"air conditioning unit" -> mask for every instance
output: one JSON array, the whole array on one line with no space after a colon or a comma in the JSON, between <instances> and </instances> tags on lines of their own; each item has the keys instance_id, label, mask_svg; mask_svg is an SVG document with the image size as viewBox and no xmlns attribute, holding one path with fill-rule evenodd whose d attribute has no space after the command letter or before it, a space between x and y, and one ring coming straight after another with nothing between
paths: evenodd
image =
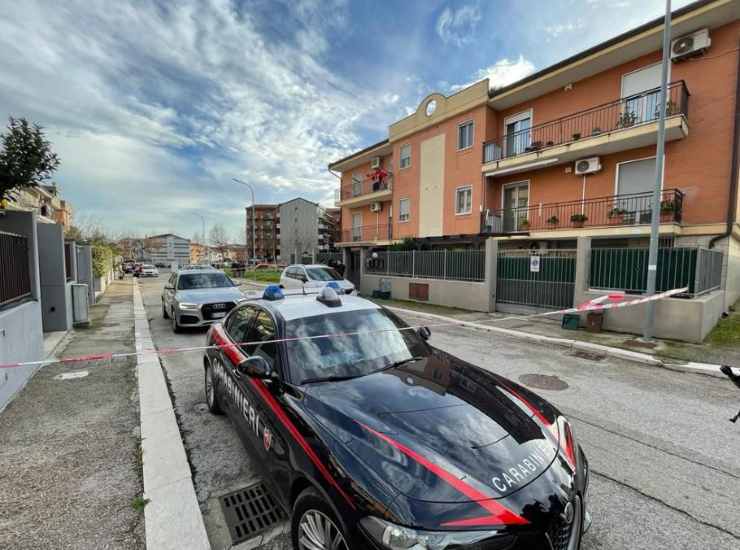
<instances>
[{"instance_id":1,"label":"air conditioning unit","mask_svg":"<svg viewBox=\"0 0 740 550\"><path fill-rule=\"evenodd\" d=\"M711 46L711 42L708 29L703 29L692 33L672 40L671 45L671 60L678 61L704 53Z\"/></svg>"},{"instance_id":2,"label":"air conditioning unit","mask_svg":"<svg viewBox=\"0 0 740 550\"><path fill-rule=\"evenodd\" d=\"M374 202L370 204L370 211L373 212L381 212L382 210L382 203L380 202Z\"/></svg>"},{"instance_id":3,"label":"air conditioning unit","mask_svg":"<svg viewBox=\"0 0 740 550\"><path fill-rule=\"evenodd\" d=\"M373 169L379 169L381 166L381 158L379 157L374 157L371 159L370 168Z\"/></svg>"},{"instance_id":4,"label":"air conditioning unit","mask_svg":"<svg viewBox=\"0 0 740 550\"><path fill-rule=\"evenodd\" d=\"M583 175L593 173L598 171L602 168L599 157L592 157L590 158L580 159L575 162L575 168L574 166L575 175Z\"/></svg>"}]
</instances>

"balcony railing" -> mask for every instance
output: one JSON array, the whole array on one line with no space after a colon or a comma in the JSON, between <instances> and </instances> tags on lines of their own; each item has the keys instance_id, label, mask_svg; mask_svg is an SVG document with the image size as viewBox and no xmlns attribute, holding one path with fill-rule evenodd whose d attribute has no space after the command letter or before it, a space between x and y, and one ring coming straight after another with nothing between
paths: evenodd
<instances>
[{"instance_id":1,"label":"balcony railing","mask_svg":"<svg viewBox=\"0 0 740 550\"><path fill-rule=\"evenodd\" d=\"M540 204L523 207L483 211L481 215L481 232L491 234L505 234L523 232L579 228L584 227L627 226L650 224L652 215L652 192L616 195L591 199ZM679 189L668 189L661 192L661 223L681 222L684 195Z\"/></svg>"},{"instance_id":2,"label":"balcony railing","mask_svg":"<svg viewBox=\"0 0 740 550\"><path fill-rule=\"evenodd\" d=\"M547 148L574 142L582 139L657 121L660 114L659 101L659 87L629 97L623 98L548 122L500 136L483 144L483 163L492 162L524 154L540 151ZM666 116L682 115L687 117L689 93L683 80L668 85L666 104Z\"/></svg>"},{"instance_id":3,"label":"balcony railing","mask_svg":"<svg viewBox=\"0 0 740 550\"><path fill-rule=\"evenodd\" d=\"M341 190L341 200L343 201L380 191L388 190L392 190L392 174L388 174L383 180L375 180L368 178L366 178L360 181L355 181L349 184L342 185Z\"/></svg>"},{"instance_id":4,"label":"balcony railing","mask_svg":"<svg viewBox=\"0 0 740 550\"><path fill-rule=\"evenodd\" d=\"M341 232L341 242L373 242L390 240L392 237L392 224L377 224L373 225L358 226Z\"/></svg>"}]
</instances>

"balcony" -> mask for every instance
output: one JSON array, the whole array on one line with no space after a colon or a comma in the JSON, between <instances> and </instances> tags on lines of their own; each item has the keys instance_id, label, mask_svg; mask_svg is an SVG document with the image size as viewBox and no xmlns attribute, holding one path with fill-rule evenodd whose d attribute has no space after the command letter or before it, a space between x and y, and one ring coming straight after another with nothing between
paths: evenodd
<instances>
[{"instance_id":1,"label":"balcony","mask_svg":"<svg viewBox=\"0 0 740 550\"><path fill-rule=\"evenodd\" d=\"M485 143L483 148L482 171L488 176L506 175L571 161L588 156L604 155L657 143L659 89L655 88L627 98L623 98L548 122L505 135ZM669 85L667 92L666 108L666 140L670 141L684 138L688 133L687 117L689 93L684 82L680 81Z\"/></svg>"},{"instance_id":2,"label":"balcony","mask_svg":"<svg viewBox=\"0 0 740 550\"><path fill-rule=\"evenodd\" d=\"M601 227L620 228L651 224L652 214L652 192L623 195L615 195L599 198L552 203L548 203L525 207L484 211L481 215L481 233L494 235L529 234L534 232ZM661 201L661 224L681 223L684 194L678 189L662 190Z\"/></svg>"},{"instance_id":3,"label":"balcony","mask_svg":"<svg viewBox=\"0 0 740 550\"><path fill-rule=\"evenodd\" d=\"M353 207L358 207L378 201L386 201L391 199L392 195L392 174L389 174L381 180L375 180L370 178L366 178L361 181L356 181L341 186L339 206Z\"/></svg>"},{"instance_id":4,"label":"balcony","mask_svg":"<svg viewBox=\"0 0 740 550\"><path fill-rule=\"evenodd\" d=\"M392 239L392 224L376 224L374 225L358 226L341 232L341 236L340 243L370 243L374 244L383 243L389 243Z\"/></svg>"}]
</instances>

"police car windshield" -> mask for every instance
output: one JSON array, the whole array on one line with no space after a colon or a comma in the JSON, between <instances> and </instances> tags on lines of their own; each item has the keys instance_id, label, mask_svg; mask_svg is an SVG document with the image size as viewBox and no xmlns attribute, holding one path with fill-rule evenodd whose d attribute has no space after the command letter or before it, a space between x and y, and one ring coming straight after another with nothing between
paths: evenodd
<instances>
[{"instance_id":1,"label":"police car windshield","mask_svg":"<svg viewBox=\"0 0 740 550\"><path fill-rule=\"evenodd\" d=\"M332 335L328 337L286 341L291 379L296 385L308 380L317 381L324 379L358 377L382 370L402 361L429 354L429 348L413 329L397 330L408 326L388 311L376 309L370 310L339 312L291 320L286 323L286 338L296 338Z\"/></svg>"},{"instance_id":2,"label":"police car windshield","mask_svg":"<svg viewBox=\"0 0 740 550\"><path fill-rule=\"evenodd\" d=\"M212 273L197 273L180 275L177 288L180 290L200 289L213 288L230 287L234 286L233 282L223 273L217 272Z\"/></svg>"},{"instance_id":3,"label":"police car windshield","mask_svg":"<svg viewBox=\"0 0 740 550\"><path fill-rule=\"evenodd\" d=\"M311 280L324 281L341 280L342 278L334 269L327 267L308 267L306 269L308 276Z\"/></svg>"}]
</instances>

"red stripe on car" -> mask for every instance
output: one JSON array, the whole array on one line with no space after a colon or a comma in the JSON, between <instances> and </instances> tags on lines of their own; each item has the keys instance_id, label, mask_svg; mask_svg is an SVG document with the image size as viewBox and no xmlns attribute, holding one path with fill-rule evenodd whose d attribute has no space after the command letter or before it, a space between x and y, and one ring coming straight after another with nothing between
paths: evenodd
<instances>
[{"instance_id":1,"label":"red stripe on car","mask_svg":"<svg viewBox=\"0 0 740 550\"><path fill-rule=\"evenodd\" d=\"M291 435L300 446L317 469L326 480L347 502L355 510L355 506L349 495L344 491L294 424L261 380L249 377L249 381L261 397L272 410ZM223 330L220 325L214 325L211 330L215 341L235 365L241 362L246 358L236 345L227 341L227 337L222 334Z\"/></svg>"},{"instance_id":2,"label":"red stripe on car","mask_svg":"<svg viewBox=\"0 0 740 550\"><path fill-rule=\"evenodd\" d=\"M454 488L474 501L480 506L490 513L487 516L457 520L441 524L445 526L499 525L523 525L529 523L526 519L513 512L495 500L490 496L483 493L457 477L450 472L430 461L408 447L384 434L373 429L363 424L359 424L365 429L399 450L418 463L442 479Z\"/></svg>"}]
</instances>

